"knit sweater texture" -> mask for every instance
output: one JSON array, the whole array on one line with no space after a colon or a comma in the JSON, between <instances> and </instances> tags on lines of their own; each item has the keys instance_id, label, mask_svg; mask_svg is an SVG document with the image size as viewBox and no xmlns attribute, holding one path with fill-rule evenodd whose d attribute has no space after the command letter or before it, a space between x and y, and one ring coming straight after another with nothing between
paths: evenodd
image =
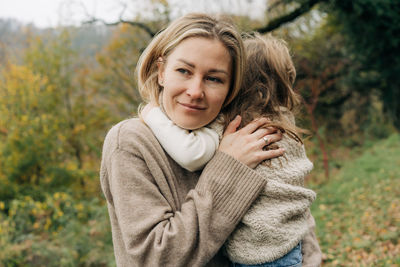
<instances>
[{"instance_id":1,"label":"knit sweater texture","mask_svg":"<svg viewBox=\"0 0 400 267\"><path fill-rule=\"evenodd\" d=\"M315 192L304 187L304 177L312 170L313 165L306 155L304 145L283 134L282 140L275 143L286 151L283 157L275 158L262 162L255 169L267 182L257 199L252 205L225 244L226 253L233 262L245 264L259 264L273 261L285 255L303 239L309 230L309 209L316 196ZM216 122L210 125L222 138L223 130L220 123ZM288 111L284 114L294 123L294 116Z\"/></svg>"},{"instance_id":2,"label":"knit sweater texture","mask_svg":"<svg viewBox=\"0 0 400 267\"><path fill-rule=\"evenodd\" d=\"M218 151L201 172L190 172L182 168L166 154L149 128L136 117L119 123L109 131L104 142L100 175L101 186L106 199L111 223L113 243L117 266L221 266L229 266L229 262L222 252L221 247L264 188L267 182L259 173L231 157ZM306 239L309 245L304 246L303 254L310 259L320 259L320 254L313 230L311 228Z\"/></svg>"}]
</instances>

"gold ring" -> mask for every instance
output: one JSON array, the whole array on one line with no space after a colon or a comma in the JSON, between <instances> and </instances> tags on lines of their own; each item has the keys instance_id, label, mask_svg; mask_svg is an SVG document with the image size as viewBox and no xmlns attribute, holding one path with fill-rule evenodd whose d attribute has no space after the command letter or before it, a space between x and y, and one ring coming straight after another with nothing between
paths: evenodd
<instances>
[{"instance_id":1,"label":"gold ring","mask_svg":"<svg viewBox=\"0 0 400 267\"><path fill-rule=\"evenodd\" d=\"M262 139L265 141L266 145L270 144L269 143L269 141L267 137L265 135Z\"/></svg>"}]
</instances>

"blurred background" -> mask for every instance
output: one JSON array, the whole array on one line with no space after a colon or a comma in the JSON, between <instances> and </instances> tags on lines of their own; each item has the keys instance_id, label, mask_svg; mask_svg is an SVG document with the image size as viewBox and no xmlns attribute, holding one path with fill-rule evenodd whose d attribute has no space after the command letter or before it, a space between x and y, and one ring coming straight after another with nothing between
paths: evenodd
<instances>
[{"instance_id":1,"label":"blurred background","mask_svg":"<svg viewBox=\"0 0 400 267\"><path fill-rule=\"evenodd\" d=\"M263 34L272 33L288 42L297 70L296 88L304 103L296 123L312 132L305 142L308 156L314 163L314 169L307 179L307 185L319 194L311 209L317 223L317 235L324 254L324 266L400 266L400 260L400 58L400 1L396 0L228 0L216 1L206 0L184 1L170 0L44 1L0 0L0 266L115 266L107 208L99 184L99 169L103 139L111 126L126 118L135 116L140 100L134 73L138 57L154 35L172 20L186 13L195 11L230 14L242 32L258 31Z\"/></svg>"}]
</instances>

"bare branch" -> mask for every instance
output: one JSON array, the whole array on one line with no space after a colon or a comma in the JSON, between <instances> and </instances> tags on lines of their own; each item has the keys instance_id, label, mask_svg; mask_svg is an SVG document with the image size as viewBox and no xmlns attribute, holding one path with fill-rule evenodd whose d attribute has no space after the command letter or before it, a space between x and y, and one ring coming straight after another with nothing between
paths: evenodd
<instances>
[{"instance_id":1,"label":"bare branch","mask_svg":"<svg viewBox=\"0 0 400 267\"><path fill-rule=\"evenodd\" d=\"M306 13L312 9L312 7L318 3L326 1L327 0L310 0L305 2L299 7L290 13L277 18L269 22L266 26L259 28L255 29L255 31L262 33L266 33L276 29L280 27L280 26L284 24L292 21L298 17Z\"/></svg>"},{"instance_id":2,"label":"bare branch","mask_svg":"<svg viewBox=\"0 0 400 267\"><path fill-rule=\"evenodd\" d=\"M287 4L291 2L287 0L280 0L278 1L277 1L273 3L268 7L267 12L270 12L279 6L283 4Z\"/></svg>"},{"instance_id":3,"label":"bare branch","mask_svg":"<svg viewBox=\"0 0 400 267\"><path fill-rule=\"evenodd\" d=\"M92 24L97 22L101 22L103 24L107 26L115 26L121 24L128 24L142 29L150 35L150 37L154 37L156 33L148 26L145 23L134 21L125 20L121 18L120 17L118 21L109 23L102 19L92 17L91 19L83 22L83 24Z\"/></svg>"},{"instance_id":4,"label":"bare branch","mask_svg":"<svg viewBox=\"0 0 400 267\"><path fill-rule=\"evenodd\" d=\"M98 18L91 16L87 10L85 5L81 2L81 6L89 20L83 21L82 24L93 24L97 22L101 22L103 24L107 26L116 26L120 24L129 24L129 25L137 27L143 30L151 36L149 37L154 37L157 32L153 31L149 26L142 22L126 20L123 19L123 16L127 8L128 7L126 3L121 2L122 7L123 7L120 13L118 21L112 22L111 23L107 22L103 19Z\"/></svg>"}]
</instances>

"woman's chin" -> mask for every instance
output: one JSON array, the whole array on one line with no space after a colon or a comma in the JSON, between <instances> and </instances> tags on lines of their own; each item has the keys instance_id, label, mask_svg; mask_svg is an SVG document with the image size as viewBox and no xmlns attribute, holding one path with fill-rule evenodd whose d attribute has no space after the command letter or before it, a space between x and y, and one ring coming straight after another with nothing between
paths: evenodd
<instances>
[{"instance_id":1,"label":"woman's chin","mask_svg":"<svg viewBox=\"0 0 400 267\"><path fill-rule=\"evenodd\" d=\"M178 121L174 121L175 124L182 128L189 130L195 130L204 126L208 124L205 122L197 121L199 122L194 121L184 120L180 120Z\"/></svg>"}]
</instances>

